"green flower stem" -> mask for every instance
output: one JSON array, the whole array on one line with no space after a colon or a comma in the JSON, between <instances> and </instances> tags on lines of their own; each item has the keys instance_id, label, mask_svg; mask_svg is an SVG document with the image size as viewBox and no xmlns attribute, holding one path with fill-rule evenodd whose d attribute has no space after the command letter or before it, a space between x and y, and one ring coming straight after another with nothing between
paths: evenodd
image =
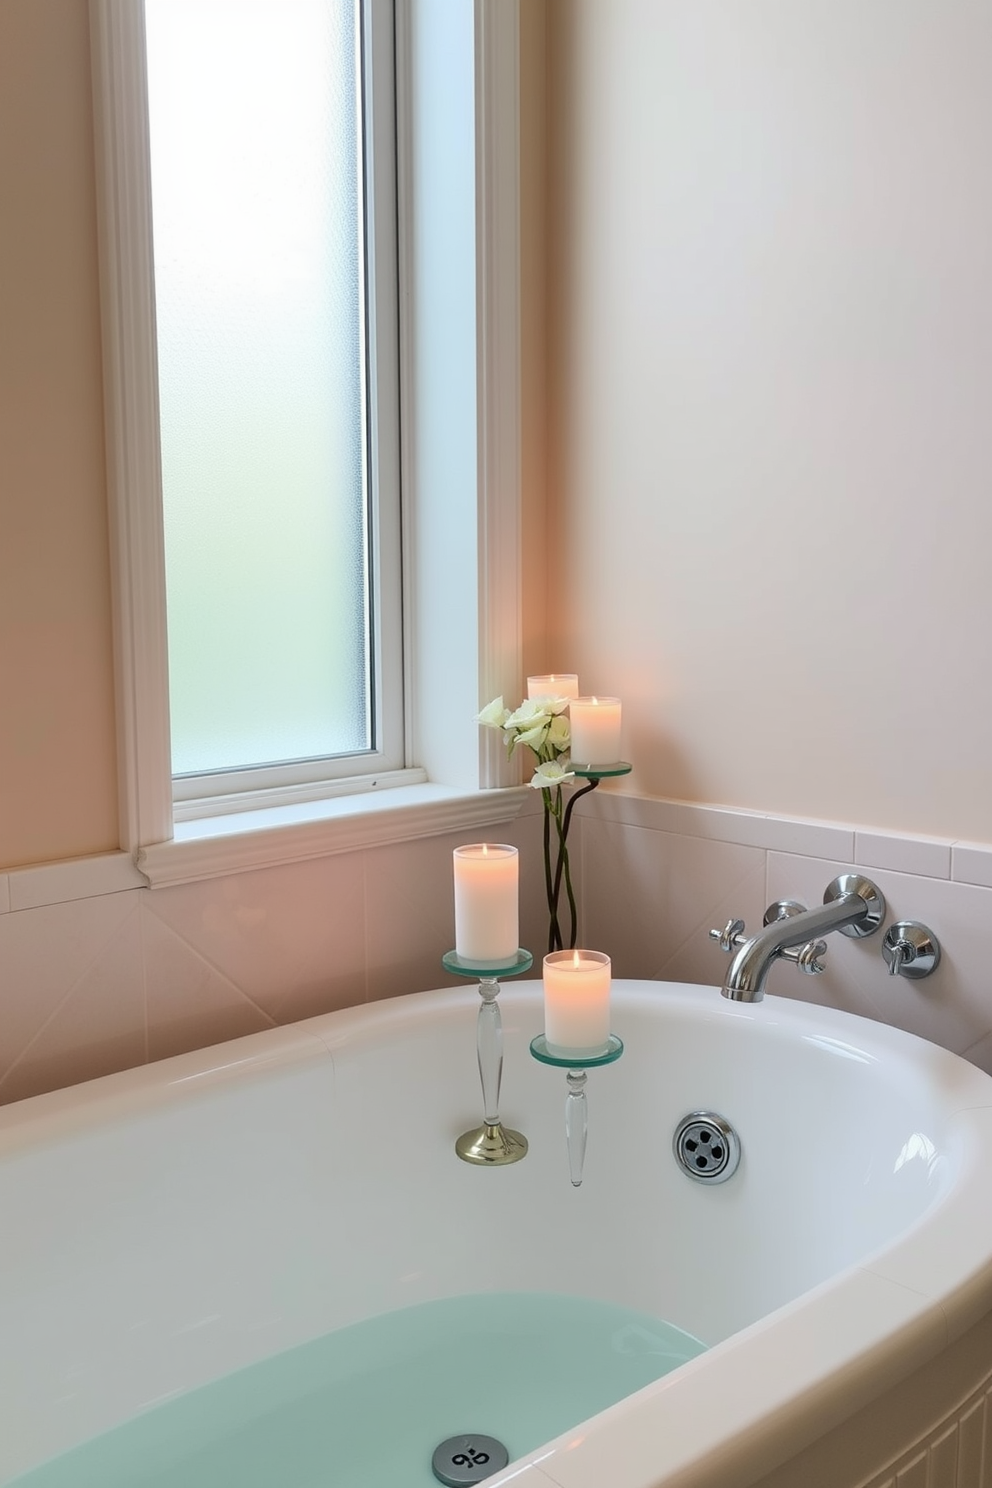
<instances>
[{"instance_id":1,"label":"green flower stem","mask_svg":"<svg viewBox=\"0 0 992 1488\"><path fill-rule=\"evenodd\" d=\"M549 913L549 953L562 948L562 943L557 911L558 895L551 863L551 845L550 826L552 815L558 820L552 789L542 787L541 791L544 807L543 838L546 891ZM557 792L560 799L560 787L556 787Z\"/></svg>"},{"instance_id":2,"label":"green flower stem","mask_svg":"<svg viewBox=\"0 0 992 1488\"><path fill-rule=\"evenodd\" d=\"M571 796L562 815L559 789L558 811L555 818L558 832L558 857L552 894L555 919L557 925L557 909L562 878L564 878L569 905L571 930L569 948L575 948L577 937L577 912L570 874L570 867L567 846L567 837L575 805L580 798L598 786L599 778L593 778Z\"/></svg>"},{"instance_id":3,"label":"green flower stem","mask_svg":"<svg viewBox=\"0 0 992 1488\"><path fill-rule=\"evenodd\" d=\"M560 894L563 866L563 856L567 866L567 851L563 834L563 807L561 786L556 786L549 793L549 810L546 816L546 824L550 825L547 817L553 817L557 841L555 868L549 894L549 945L552 950L564 949L564 940L559 911ZM569 894L572 917L572 932L574 935L574 902Z\"/></svg>"},{"instance_id":4,"label":"green flower stem","mask_svg":"<svg viewBox=\"0 0 992 1488\"><path fill-rule=\"evenodd\" d=\"M569 948L575 947L577 936L577 915L576 904L570 876L570 863L566 839L567 829L560 815L555 821L558 832L558 855L556 868L554 892L556 912L562 880L564 881L569 908L570 922Z\"/></svg>"},{"instance_id":5,"label":"green flower stem","mask_svg":"<svg viewBox=\"0 0 992 1488\"><path fill-rule=\"evenodd\" d=\"M549 917L548 946L549 953L566 948L559 911L562 885L564 883L569 915L569 949L576 946L578 931L577 907L571 876L567 839L575 804L580 798L598 785L598 777L588 781L564 803L561 784L541 786L543 809L543 849L546 893ZM540 745L529 745L538 766L556 761L556 751L543 741ZM554 820L556 844L552 863L551 821Z\"/></svg>"}]
</instances>

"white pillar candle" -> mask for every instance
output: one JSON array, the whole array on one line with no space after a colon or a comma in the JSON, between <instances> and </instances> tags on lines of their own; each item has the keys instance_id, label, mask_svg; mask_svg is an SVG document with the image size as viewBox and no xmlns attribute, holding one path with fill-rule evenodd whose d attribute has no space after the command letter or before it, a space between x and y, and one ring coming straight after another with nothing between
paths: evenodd
<instances>
[{"instance_id":1,"label":"white pillar candle","mask_svg":"<svg viewBox=\"0 0 992 1488\"><path fill-rule=\"evenodd\" d=\"M610 999L611 959L603 953L586 950L564 950L545 955L543 971L545 1036L549 1052L560 1057L607 1052L610 1032Z\"/></svg>"},{"instance_id":2,"label":"white pillar candle","mask_svg":"<svg viewBox=\"0 0 992 1488\"><path fill-rule=\"evenodd\" d=\"M611 697L579 697L572 699L569 709L571 736L570 752L573 764L581 766L602 766L619 763L621 755L621 701Z\"/></svg>"},{"instance_id":3,"label":"white pillar candle","mask_svg":"<svg viewBox=\"0 0 992 1488\"><path fill-rule=\"evenodd\" d=\"M578 676L574 674L549 674L540 676L531 676L527 677L528 699L532 700L549 696L574 698L578 696Z\"/></svg>"},{"instance_id":4,"label":"white pillar candle","mask_svg":"<svg viewBox=\"0 0 992 1488\"><path fill-rule=\"evenodd\" d=\"M506 965L513 962L519 945L518 902L518 849L511 845L480 843L455 848L453 856L455 920L455 948L457 955L470 964L491 962Z\"/></svg>"}]
</instances>

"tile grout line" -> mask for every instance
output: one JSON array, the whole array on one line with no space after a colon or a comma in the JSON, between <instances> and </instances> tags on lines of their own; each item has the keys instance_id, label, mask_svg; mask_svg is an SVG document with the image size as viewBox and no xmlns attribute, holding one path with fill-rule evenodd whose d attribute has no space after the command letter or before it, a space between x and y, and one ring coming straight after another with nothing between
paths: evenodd
<instances>
[{"instance_id":1,"label":"tile grout line","mask_svg":"<svg viewBox=\"0 0 992 1488\"><path fill-rule=\"evenodd\" d=\"M228 974L217 965L203 952L160 916L156 914L155 919L160 926L213 973L224 981L235 993L246 1001L272 1028L280 1026L275 1018L269 1013ZM155 913L149 902L148 913Z\"/></svg>"}]
</instances>

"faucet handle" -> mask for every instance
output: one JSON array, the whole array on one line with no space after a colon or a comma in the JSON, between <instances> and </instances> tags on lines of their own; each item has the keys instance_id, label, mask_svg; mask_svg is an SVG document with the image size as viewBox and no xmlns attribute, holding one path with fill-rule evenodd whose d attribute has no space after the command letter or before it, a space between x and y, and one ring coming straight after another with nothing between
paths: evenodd
<instances>
[{"instance_id":1,"label":"faucet handle","mask_svg":"<svg viewBox=\"0 0 992 1488\"><path fill-rule=\"evenodd\" d=\"M899 975L915 981L928 976L936 969L940 959L940 946L936 938L928 928L918 922L900 921L889 928L884 937L882 945L882 955L888 965L890 976Z\"/></svg>"},{"instance_id":2,"label":"faucet handle","mask_svg":"<svg viewBox=\"0 0 992 1488\"><path fill-rule=\"evenodd\" d=\"M718 929L710 929L709 937L719 943L721 949L729 955L745 941L745 922L740 919L730 919L722 931Z\"/></svg>"},{"instance_id":3,"label":"faucet handle","mask_svg":"<svg viewBox=\"0 0 992 1488\"><path fill-rule=\"evenodd\" d=\"M827 945L823 940L809 942L800 947L785 949L780 952L780 958L791 962L797 966L800 971L807 975L816 975L824 973L826 968L821 959L827 954Z\"/></svg>"}]
</instances>

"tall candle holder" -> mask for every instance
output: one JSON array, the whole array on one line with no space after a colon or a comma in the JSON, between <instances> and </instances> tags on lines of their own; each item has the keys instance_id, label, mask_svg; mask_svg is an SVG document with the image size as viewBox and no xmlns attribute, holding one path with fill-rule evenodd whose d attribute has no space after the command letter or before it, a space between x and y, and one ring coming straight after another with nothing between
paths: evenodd
<instances>
[{"instance_id":1,"label":"tall candle holder","mask_svg":"<svg viewBox=\"0 0 992 1488\"><path fill-rule=\"evenodd\" d=\"M530 1052L538 1062L566 1069L565 1129L570 1178L573 1187L579 1187L583 1180L588 1128L588 1107L585 1089L588 1069L613 1063L621 1057L623 1050L623 1041L613 1035L609 1036L605 1052L598 1054L576 1050L573 1056L558 1055L550 1052L546 1038L542 1033L531 1041Z\"/></svg>"},{"instance_id":2,"label":"tall candle holder","mask_svg":"<svg viewBox=\"0 0 992 1488\"><path fill-rule=\"evenodd\" d=\"M500 979L522 974L531 968L533 961L532 953L520 948L512 959L500 964L470 961L451 950L442 957L442 965L450 974L479 980L480 1003L476 1033L478 1065L482 1090L484 1120L481 1126L463 1133L456 1141L455 1149L459 1158L470 1164L486 1166L506 1165L521 1160L528 1151L527 1139L520 1133L503 1126L498 1115L499 1096L503 1062L501 1017L498 1001Z\"/></svg>"}]
</instances>

